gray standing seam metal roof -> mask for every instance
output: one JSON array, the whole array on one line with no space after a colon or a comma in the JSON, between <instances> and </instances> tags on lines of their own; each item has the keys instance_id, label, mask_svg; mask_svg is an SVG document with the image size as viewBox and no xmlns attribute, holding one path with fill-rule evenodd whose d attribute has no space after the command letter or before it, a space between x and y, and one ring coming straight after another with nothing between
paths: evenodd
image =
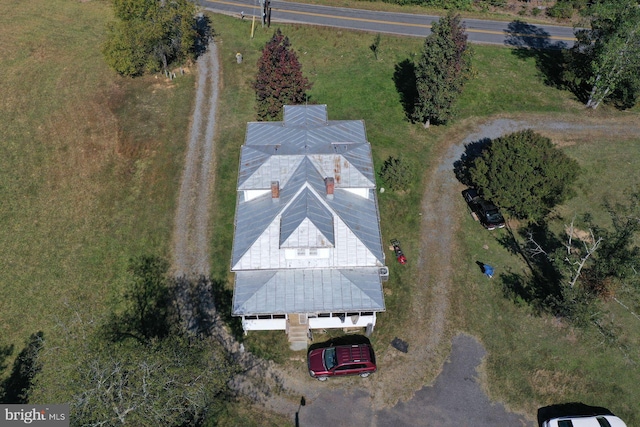
<instances>
[{"instance_id":1,"label":"gray standing seam metal roof","mask_svg":"<svg viewBox=\"0 0 640 427\"><path fill-rule=\"evenodd\" d=\"M274 204L270 192L247 203L243 203L239 197L236 210L236 226L232 256L232 266L236 264L287 205L292 198L298 193L299 189L307 183L319 194L323 194L325 190L324 180L317 172L309 160L305 158L291 177L286 187L280 189L280 200ZM382 246L376 200L373 193L367 200L339 188L335 188L333 199L325 199L325 203L335 212L380 262L384 262L384 254ZM305 204L298 204L299 209L303 209Z\"/></svg>"},{"instance_id":2,"label":"gray standing seam metal roof","mask_svg":"<svg viewBox=\"0 0 640 427\"><path fill-rule=\"evenodd\" d=\"M274 127L267 124L266 129L260 128L261 123L249 123L245 144L242 148L239 176L239 188L243 188L246 181L274 156L316 155L342 155L349 160L353 160L353 166L359 170L372 184L376 182L371 162L370 147L364 136L364 126L362 122L356 121L349 126L340 126L326 125L332 131L313 129L303 130L284 127ZM273 129L279 130L275 133Z\"/></svg>"},{"instance_id":3,"label":"gray standing seam metal roof","mask_svg":"<svg viewBox=\"0 0 640 427\"><path fill-rule=\"evenodd\" d=\"M331 244L335 245L333 222L333 215L323 204L319 202L316 196L306 189L281 213L280 245L282 246L289 236L295 231L305 218L308 218Z\"/></svg>"},{"instance_id":4,"label":"gray standing seam metal roof","mask_svg":"<svg viewBox=\"0 0 640 427\"><path fill-rule=\"evenodd\" d=\"M316 269L308 270L300 269L290 270L242 271L236 273L236 288L233 301L233 315L331 312L366 311L385 311L384 301L378 267L353 269Z\"/></svg>"},{"instance_id":5,"label":"gray standing seam metal roof","mask_svg":"<svg viewBox=\"0 0 640 427\"><path fill-rule=\"evenodd\" d=\"M310 125L314 126L318 126L323 124L327 124L327 116L326 105L321 105L301 106L295 106L285 105L283 111L284 123L296 127L302 127Z\"/></svg>"},{"instance_id":6,"label":"gray standing seam metal roof","mask_svg":"<svg viewBox=\"0 0 640 427\"><path fill-rule=\"evenodd\" d=\"M284 122L248 123L246 140L241 152L232 261L232 268L251 247L265 230L280 216L280 245L307 217L328 240L335 245L333 215L337 215L383 265L384 259L375 191L375 180L370 146L367 140L363 121L328 121L325 105L308 106L285 106ZM384 300L378 267L342 268L335 267L322 269L296 269L236 271L233 314L277 313L327 311L384 311ZM243 190L268 190L272 181L280 181L279 201L274 202L270 192L249 201L244 200ZM324 179L327 175L335 178L334 197L325 198L326 189ZM351 187L369 189L369 198L364 198L344 190Z\"/></svg>"}]
</instances>

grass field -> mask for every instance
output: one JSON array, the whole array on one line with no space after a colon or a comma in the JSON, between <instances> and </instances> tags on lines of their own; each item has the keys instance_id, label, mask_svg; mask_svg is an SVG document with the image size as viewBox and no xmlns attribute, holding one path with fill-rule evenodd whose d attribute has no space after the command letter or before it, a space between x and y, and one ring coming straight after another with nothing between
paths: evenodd
<instances>
[{"instance_id":1,"label":"grass field","mask_svg":"<svg viewBox=\"0 0 640 427\"><path fill-rule=\"evenodd\" d=\"M132 80L119 78L104 63L100 51L106 21L111 15L108 2L96 1L48 0L26 2L6 1L0 3L0 35L4 41L0 50L3 74L0 84L2 96L0 175L0 192L2 297L0 301L0 345L15 345L14 356L21 350L30 334L42 330L49 345L41 381L45 388L55 375L56 366L73 357L60 348L64 340L63 326L77 315L97 319L107 312L109 301L117 298L127 277L126 269L132 256L147 254L168 256L174 202L182 165L184 142L191 109L194 79L187 75L171 84L153 77Z\"/></svg>"},{"instance_id":2,"label":"grass field","mask_svg":"<svg viewBox=\"0 0 640 427\"><path fill-rule=\"evenodd\" d=\"M168 256L174 208L195 83L191 73L172 82L153 76L133 80L119 78L104 65L99 49L110 14L107 1L38 0L0 3L0 60L4 74L0 82L2 96L0 176L0 253L3 297L0 301L0 346L15 344L14 357L30 334L42 330L50 345L37 395L43 399L57 394L54 387L71 354L64 352L64 325L77 315L85 319L100 318L119 295L127 276L128 259L141 253ZM486 118L516 114L541 118L584 115L583 107L568 93L546 86L538 76L534 59L520 59L509 50L476 45L475 74L460 102L460 116L447 127L434 127L427 131L405 120L393 79L396 65L420 52L422 40L382 36L377 60L369 48L375 35L296 26L282 26L313 85L309 102L328 104L329 119L364 119L377 168L390 154L410 159L417 173L413 187L405 193L385 192L380 198L383 238L399 237L407 253L417 253L422 172L431 166L432 157ZM614 301L604 307L614 316L622 350L613 348L592 331L581 332L551 318L540 316L504 297L498 279L489 283L472 267L459 269L455 297L456 317L449 331L466 330L478 336L490 352L484 369L491 394L533 417L537 406L570 399L609 407L634 425L640 422L635 403L639 383L634 365L638 348L637 320ZM223 81L217 144L219 163L212 245L212 275L231 289L230 260L238 156L247 121L255 120L251 83L260 51L275 29L257 29L254 39L250 38L250 22L214 15L213 24L220 53ZM619 142L585 139L565 148L587 171L580 181L578 196L559 211L566 216L610 192L611 184L624 180L638 183L638 137ZM411 322L402 308L414 285L415 269L410 265L405 270L394 269L386 291L387 312L381 315L373 340L386 343ZM467 218L459 239L465 243L459 255L462 265L472 265L484 253L483 244L489 245L501 268L522 271L522 266L488 234ZM591 118L637 116L637 110L625 113L604 109ZM264 338L255 333L246 339L253 348L264 348ZM621 294L621 300L638 313L634 293ZM278 354L264 354L284 361L290 355L285 344ZM242 64L235 63L237 51L245 56Z\"/></svg>"}]
</instances>

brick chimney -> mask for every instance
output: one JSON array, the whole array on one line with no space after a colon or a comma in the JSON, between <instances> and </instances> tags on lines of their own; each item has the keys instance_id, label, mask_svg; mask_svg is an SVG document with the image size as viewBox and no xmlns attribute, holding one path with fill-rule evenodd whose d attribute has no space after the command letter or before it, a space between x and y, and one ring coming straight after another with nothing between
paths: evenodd
<instances>
[{"instance_id":1,"label":"brick chimney","mask_svg":"<svg viewBox=\"0 0 640 427\"><path fill-rule=\"evenodd\" d=\"M279 200L279 181L272 181L271 184L271 191L272 199L274 202Z\"/></svg>"},{"instance_id":2,"label":"brick chimney","mask_svg":"<svg viewBox=\"0 0 640 427\"><path fill-rule=\"evenodd\" d=\"M332 177L326 177L325 180L327 199L332 199L334 194L334 178Z\"/></svg>"}]
</instances>

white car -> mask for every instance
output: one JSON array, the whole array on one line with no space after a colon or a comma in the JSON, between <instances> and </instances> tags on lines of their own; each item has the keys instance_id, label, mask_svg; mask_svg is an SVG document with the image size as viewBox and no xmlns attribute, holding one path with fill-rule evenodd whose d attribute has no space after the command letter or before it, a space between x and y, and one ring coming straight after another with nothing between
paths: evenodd
<instances>
[{"instance_id":1,"label":"white car","mask_svg":"<svg viewBox=\"0 0 640 427\"><path fill-rule=\"evenodd\" d=\"M618 417L611 415L599 415L597 416L570 416L551 419L543 422L543 427L627 427L625 423Z\"/></svg>"}]
</instances>

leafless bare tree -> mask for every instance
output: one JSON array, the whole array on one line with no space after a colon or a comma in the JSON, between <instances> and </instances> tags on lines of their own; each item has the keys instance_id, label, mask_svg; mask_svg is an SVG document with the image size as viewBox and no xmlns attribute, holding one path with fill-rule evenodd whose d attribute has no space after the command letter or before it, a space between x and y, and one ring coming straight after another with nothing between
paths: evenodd
<instances>
[{"instance_id":1,"label":"leafless bare tree","mask_svg":"<svg viewBox=\"0 0 640 427\"><path fill-rule=\"evenodd\" d=\"M584 250L578 260L575 260L572 256L574 247L573 247L572 242L574 231L574 218L571 222L568 228L568 240L565 246L567 253L564 259L564 261L570 265L573 271L569 284L572 289L580 277L583 269L587 261L599 247L603 239L602 237L596 238L593 232L593 230L589 229L589 233L591 237L588 241L582 239L582 243L584 246Z\"/></svg>"}]
</instances>

